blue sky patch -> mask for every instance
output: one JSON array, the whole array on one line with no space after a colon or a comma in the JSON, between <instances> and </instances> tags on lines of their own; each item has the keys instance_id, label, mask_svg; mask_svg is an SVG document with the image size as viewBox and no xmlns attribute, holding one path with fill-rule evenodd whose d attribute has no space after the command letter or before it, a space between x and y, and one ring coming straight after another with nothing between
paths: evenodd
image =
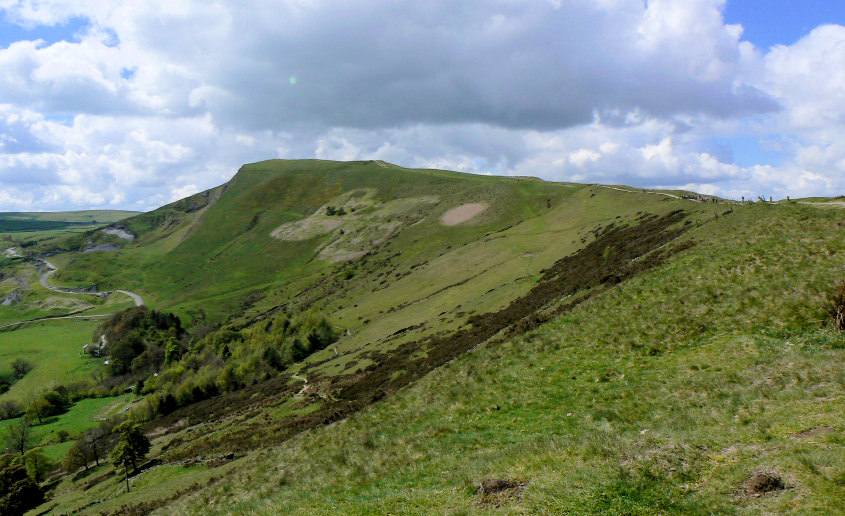
<instances>
[{"instance_id":1,"label":"blue sky patch","mask_svg":"<svg viewBox=\"0 0 845 516\"><path fill-rule=\"evenodd\" d=\"M845 2L837 0L729 0L724 11L725 22L731 24L740 24L745 28L742 39L749 41L764 51L777 44L791 45L819 25L828 24L836 24L845 25Z\"/></svg>"},{"instance_id":2,"label":"blue sky patch","mask_svg":"<svg viewBox=\"0 0 845 516\"><path fill-rule=\"evenodd\" d=\"M775 142L761 141L758 137L746 136L740 136L738 137L713 138L713 142L714 146L729 152L729 161L741 167L749 167L757 165L765 165L778 166L782 164L787 156L786 152L778 150ZM721 159L727 156L720 156Z\"/></svg>"},{"instance_id":3,"label":"blue sky patch","mask_svg":"<svg viewBox=\"0 0 845 516\"><path fill-rule=\"evenodd\" d=\"M27 41L42 40L48 45L61 41L78 42L79 36L85 33L90 27L90 21L84 17L74 17L61 24L52 26L40 25L29 28L21 26L9 20L7 15L4 11L0 17L0 48L8 48L12 43L25 40Z\"/></svg>"}]
</instances>

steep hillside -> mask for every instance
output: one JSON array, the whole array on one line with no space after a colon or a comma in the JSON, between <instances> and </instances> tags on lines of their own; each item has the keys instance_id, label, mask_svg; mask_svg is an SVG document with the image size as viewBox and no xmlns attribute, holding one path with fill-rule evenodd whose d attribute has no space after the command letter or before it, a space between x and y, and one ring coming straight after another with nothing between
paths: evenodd
<instances>
[{"instance_id":1,"label":"steep hillside","mask_svg":"<svg viewBox=\"0 0 845 516\"><path fill-rule=\"evenodd\" d=\"M113 319L101 330L114 345L133 334L135 350L119 373L114 359L105 371L113 375L91 392L119 394L132 383L139 395L123 414L142 422L153 443L150 461L131 477L128 494L111 464L104 464L53 480L50 500L37 512L146 513L162 506L169 513L468 513L499 507L514 513L685 513L785 511L837 512L843 492L842 359L845 337L829 322L834 293L844 280L845 216L835 200L748 204L683 198L683 193L405 169L381 162L272 161L245 165L228 184L90 233L82 246L111 245L120 249L57 254L55 284L138 291L154 310L175 310L187 332L158 312L126 312L125 321L147 321L138 327Z\"/></svg>"},{"instance_id":2,"label":"steep hillside","mask_svg":"<svg viewBox=\"0 0 845 516\"><path fill-rule=\"evenodd\" d=\"M388 514L475 513L499 507L508 513L677 514L842 513L845 496L842 405L845 392L845 336L832 328L828 315L833 293L842 282L845 239L843 213L794 204L748 206L689 230L681 240L695 244L666 259L664 263L556 312L549 322L523 335L513 334L495 338L424 377L420 382L332 425L308 430L273 448L262 444L227 464L222 449L202 451L190 444L210 431L224 439L255 422L278 431L284 427L277 404L234 413L226 424L192 425L190 415L162 457L180 457L179 448L187 445L192 457L218 458L183 475L176 465L169 472L183 481L167 493L165 514L230 513ZM308 384L294 383L289 396L299 405L316 396L344 398L344 390L307 388L316 382L310 375ZM164 492L144 495L140 488L135 501L164 496Z\"/></svg>"},{"instance_id":3,"label":"steep hillside","mask_svg":"<svg viewBox=\"0 0 845 516\"><path fill-rule=\"evenodd\" d=\"M116 255L84 256L64 267L55 280L78 286L96 284L104 288L120 285L145 291L158 303L194 315L201 309L217 320L229 314L254 292L285 286L276 299L300 293L290 283L332 270L338 263L367 254L393 255L401 246L421 261L441 255L446 245L458 246L488 232L497 231L547 209L546 205L570 194L567 187L526 180L508 180L435 171L412 171L373 162L355 163L270 161L243 167L226 186L182 201L184 206L172 205L125 221L141 238ZM449 229L437 219L449 209L473 202L489 204L489 208L466 224ZM323 216L331 223L324 227L284 231L284 224L322 216L328 205L348 206L345 215Z\"/></svg>"}]
</instances>

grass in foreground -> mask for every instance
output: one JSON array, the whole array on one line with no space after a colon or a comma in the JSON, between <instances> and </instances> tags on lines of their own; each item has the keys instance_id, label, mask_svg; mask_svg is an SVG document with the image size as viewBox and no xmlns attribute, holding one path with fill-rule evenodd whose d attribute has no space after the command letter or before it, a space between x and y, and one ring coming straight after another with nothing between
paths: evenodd
<instances>
[{"instance_id":1,"label":"grass in foreground","mask_svg":"<svg viewBox=\"0 0 845 516\"><path fill-rule=\"evenodd\" d=\"M501 499L505 513L593 513L656 514L789 512L832 515L845 511L845 443L841 410L845 396L845 335L823 328L824 306L840 275L845 239L837 216L795 206L779 212L761 205L717 221L691 237L700 242L667 266L634 279L574 309L563 318L521 338L469 353L389 400L333 426L310 431L277 448L246 456L234 476L178 501L177 513L188 514L200 507L214 513L413 514L481 512L477 487L486 478L512 478L526 485ZM787 489L757 496L747 491L749 479L757 472L773 472L782 479Z\"/></svg>"},{"instance_id":2,"label":"grass in foreground","mask_svg":"<svg viewBox=\"0 0 845 516\"><path fill-rule=\"evenodd\" d=\"M160 470L140 474L137 483L151 487L122 495L110 480L96 489L110 492L108 500L90 511L117 511L123 506L167 500L162 513L461 514L482 512L498 504L504 513L683 514L779 512L833 514L845 512L845 442L841 412L845 390L845 335L825 328L825 303L840 281L845 243L840 212L799 205L742 207L685 235L698 243L667 263L593 298L529 334L476 349L381 402L338 423L303 433L277 447L255 451L231 463L178 469L167 465L169 488L155 481ZM71 481L58 488L55 512L73 511L88 501ZM750 477L761 472L777 474L787 489L757 495L748 491ZM488 497L477 495L478 486L487 479L508 479L517 487ZM189 444L195 422L184 422L186 429L156 440L158 450L178 436ZM241 421L233 414L228 424L235 430Z\"/></svg>"}]
</instances>

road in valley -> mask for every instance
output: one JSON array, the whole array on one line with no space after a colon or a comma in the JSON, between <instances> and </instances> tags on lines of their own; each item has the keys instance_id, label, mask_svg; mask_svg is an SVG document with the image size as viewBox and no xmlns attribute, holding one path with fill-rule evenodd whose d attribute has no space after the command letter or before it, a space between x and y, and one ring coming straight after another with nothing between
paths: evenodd
<instances>
[{"instance_id":1,"label":"road in valley","mask_svg":"<svg viewBox=\"0 0 845 516\"><path fill-rule=\"evenodd\" d=\"M142 306L145 304L142 297L135 293L125 290L118 289L113 291L100 292L76 288L70 288L53 286L49 284L48 279L52 275L58 270L56 266L45 259L37 259L35 263L48 268L39 278L41 284L46 288L53 291L67 294L94 295L105 298L109 296L112 292L117 292L129 296L134 302L136 306Z\"/></svg>"}]
</instances>

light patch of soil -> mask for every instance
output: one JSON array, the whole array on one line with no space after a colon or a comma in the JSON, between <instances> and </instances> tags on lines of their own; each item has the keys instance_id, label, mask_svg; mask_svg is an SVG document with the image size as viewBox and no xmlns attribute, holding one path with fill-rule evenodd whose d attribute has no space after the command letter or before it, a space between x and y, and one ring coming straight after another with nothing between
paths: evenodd
<instances>
[{"instance_id":1,"label":"light patch of soil","mask_svg":"<svg viewBox=\"0 0 845 516\"><path fill-rule=\"evenodd\" d=\"M431 209L440 199L435 196L427 196L398 199L387 202L380 202L375 199L376 190L370 189L358 189L340 195L319 208L310 216L300 220L284 224L271 232L271 237L289 241L301 241L332 233L333 239L318 250L319 258L335 263L359 258L384 242L403 226L410 226L423 220ZM343 209L343 215L328 215L330 206L336 210Z\"/></svg>"},{"instance_id":2,"label":"light patch of soil","mask_svg":"<svg viewBox=\"0 0 845 516\"><path fill-rule=\"evenodd\" d=\"M441 223L446 226L454 226L469 221L480 214L487 209L488 205L485 203L469 203L453 208L442 215L440 219Z\"/></svg>"},{"instance_id":3,"label":"light patch of soil","mask_svg":"<svg viewBox=\"0 0 845 516\"><path fill-rule=\"evenodd\" d=\"M10 306L14 304L20 303L23 299L25 292L20 289L15 289L9 294L8 294L0 305L5 306Z\"/></svg>"},{"instance_id":4,"label":"light patch of soil","mask_svg":"<svg viewBox=\"0 0 845 516\"><path fill-rule=\"evenodd\" d=\"M326 216L320 217L312 216L302 220L282 225L271 232L271 236L278 239L289 241L297 241L308 240L317 236L331 232L337 229L342 225L343 221L340 217L329 218Z\"/></svg>"},{"instance_id":5,"label":"light patch of soil","mask_svg":"<svg viewBox=\"0 0 845 516\"><path fill-rule=\"evenodd\" d=\"M81 300L63 297L51 296L42 301L38 301L33 304L44 310L58 309L69 310L80 310L90 308L94 306Z\"/></svg>"},{"instance_id":6,"label":"light patch of soil","mask_svg":"<svg viewBox=\"0 0 845 516\"><path fill-rule=\"evenodd\" d=\"M102 230L104 234L112 235L117 237L128 241L132 241L135 239L135 235L127 228L123 225L114 225L109 227Z\"/></svg>"}]
</instances>

